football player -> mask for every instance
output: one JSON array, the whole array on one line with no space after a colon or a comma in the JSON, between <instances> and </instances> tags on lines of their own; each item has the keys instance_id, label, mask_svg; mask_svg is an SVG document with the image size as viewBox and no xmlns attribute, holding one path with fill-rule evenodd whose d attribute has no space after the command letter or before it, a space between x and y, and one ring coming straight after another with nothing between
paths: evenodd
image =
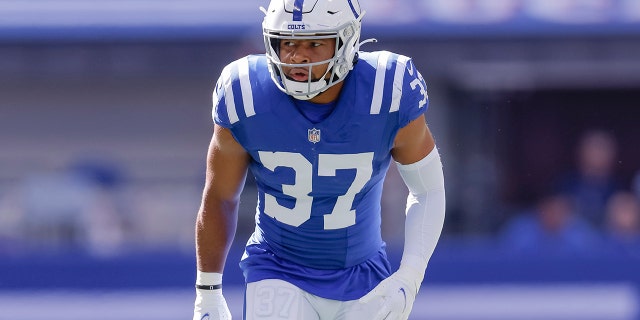
<instances>
[{"instance_id":1,"label":"football player","mask_svg":"<svg viewBox=\"0 0 640 320\"><path fill-rule=\"evenodd\" d=\"M410 58L387 51L359 52L362 11L357 0L272 0L264 11L263 31L266 54L246 56L224 67L213 94L213 133L208 152L206 182L196 224L197 275L194 320L232 318L222 292L222 275L228 251L236 230L238 202L248 170L256 178L258 194L254 233L248 240L240 265L246 280L244 318L252 319L407 319L443 226L445 211L445 192L441 160L425 119L428 102L425 81ZM383 181L391 160L395 161L409 192L405 210L406 214L404 251L399 269L394 272L388 262L381 233L381 200Z\"/></svg>"}]
</instances>

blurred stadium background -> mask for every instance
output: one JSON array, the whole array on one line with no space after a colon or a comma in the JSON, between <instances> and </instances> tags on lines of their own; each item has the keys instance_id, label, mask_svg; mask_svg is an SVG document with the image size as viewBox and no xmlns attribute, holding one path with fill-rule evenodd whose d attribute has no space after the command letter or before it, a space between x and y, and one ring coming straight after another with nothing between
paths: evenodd
<instances>
[{"instance_id":1,"label":"blurred stadium background","mask_svg":"<svg viewBox=\"0 0 640 320\"><path fill-rule=\"evenodd\" d=\"M412 319L640 319L640 146L640 0L360 0L366 11L363 38L376 37L380 42L363 46L363 50L392 50L412 57L428 83L431 104L427 116L443 157L447 187L448 215L442 240L431 261ZM212 128L210 114L212 88L224 64L250 53L263 53L258 6L267 6L269 1L169 0L0 0L0 320L63 319L191 319L195 271L193 227L204 177L205 154ZM255 187L248 181L243 198L238 234L225 271L226 294L235 318L242 318L242 276L237 266L244 242L252 230ZM393 167L386 181L383 230L393 264L397 265L402 243L402 214L406 192Z\"/></svg>"}]
</instances>

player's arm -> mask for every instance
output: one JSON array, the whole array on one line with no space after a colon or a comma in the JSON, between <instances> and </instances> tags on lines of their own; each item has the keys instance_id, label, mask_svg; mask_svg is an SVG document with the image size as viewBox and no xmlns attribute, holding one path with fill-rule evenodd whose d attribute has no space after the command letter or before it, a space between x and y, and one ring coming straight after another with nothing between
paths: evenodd
<instances>
[{"instance_id":1,"label":"player's arm","mask_svg":"<svg viewBox=\"0 0 640 320\"><path fill-rule=\"evenodd\" d=\"M384 297L377 319L394 318L407 319L411 310L413 302L423 279L428 262L436 246L444 223L445 209L445 199L444 180L440 158L433 137L426 124L424 114L401 129L395 137L392 154L402 178L409 190L406 208L405 235L404 251L399 269L387 279L382 282L360 301L367 303L375 303L376 298Z\"/></svg>"},{"instance_id":2,"label":"player's arm","mask_svg":"<svg viewBox=\"0 0 640 320\"><path fill-rule=\"evenodd\" d=\"M229 248L233 240L236 229L239 198L245 182L249 160L249 155L234 138L228 129L215 125L208 151L207 160L206 179L195 228L197 269L196 290L196 298L194 318L199 320L208 312L211 319L230 319L230 315L221 291L222 274Z\"/></svg>"},{"instance_id":3,"label":"player's arm","mask_svg":"<svg viewBox=\"0 0 640 320\"><path fill-rule=\"evenodd\" d=\"M445 214L445 198L444 179L441 160L432 135L427 126L423 115L401 129L396 138L393 153L400 174L409 190L406 209L405 240L401 268L412 268L421 275L417 285L418 289L429 260L434 251L443 227Z\"/></svg>"},{"instance_id":4,"label":"player's arm","mask_svg":"<svg viewBox=\"0 0 640 320\"><path fill-rule=\"evenodd\" d=\"M236 228L238 203L245 181L249 159L249 155L234 138L228 129L219 126L215 126L208 150L205 186L203 192L201 205L197 216L195 233L196 241L197 269L203 272L222 272L228 251L235 234Z\"/></svg>"},{"instance_id":5,"label":"player's arm","mask_svg":"<svg viewBox=\"0 0 640 320\"><path fill-rule=\"evenodd\" d=\"M394 140L393 148L391 152L394 159L398 164L405 165L415 163L427 156L435 147L435 141L426 123L424 114L423 114L399 130Z\"/></svg>"}]
</instances>

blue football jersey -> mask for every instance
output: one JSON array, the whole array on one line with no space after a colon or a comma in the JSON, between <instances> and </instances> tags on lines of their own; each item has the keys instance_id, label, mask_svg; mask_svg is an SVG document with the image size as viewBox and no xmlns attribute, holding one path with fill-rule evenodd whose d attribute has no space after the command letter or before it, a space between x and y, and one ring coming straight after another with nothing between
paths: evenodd
<instances>
[{"instance_id":1,"label":"blue football jersey","mask_svg":"<svg viewBox=\"0 0 640 320\"><path fill-rule=\"evenodd\" d=\"M278 89L271 79L265 55L248 56L231 63L224 69L213 94L213 117L216 124L229 129L235 138L251 156L249 168L256 180L258 191L255 232L249 240L241 263L247 282L270 278L284 279L311 293L331 299L348 300L359 298L390 274L380 230L381 218L381 200L383 181L391 160L390 154L397 131L425 112L428 104L425 82L410 58L385 51L359 53L359 60L344 81L342 91L333 111L320 122L310 122L295 106L295 100Z\"/></svg>"}]
</instances>

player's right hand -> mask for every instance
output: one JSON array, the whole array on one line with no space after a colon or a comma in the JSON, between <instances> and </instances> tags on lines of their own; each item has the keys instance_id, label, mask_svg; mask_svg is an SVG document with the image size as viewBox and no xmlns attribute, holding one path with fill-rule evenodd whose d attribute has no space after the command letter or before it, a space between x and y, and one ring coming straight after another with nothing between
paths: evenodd
<instances>
[{"instance_id":1,"label":"player's right hand","mask_svg":"<svg viewBox=\"0 0 640 320\"><path fill-rule=\"evenodd\" d=\"M231 320L232 317L221 289L211 290L197 289L196 290L196 297L194 307L194 313L193 320Z\"/></svg>"}]
</instances>

